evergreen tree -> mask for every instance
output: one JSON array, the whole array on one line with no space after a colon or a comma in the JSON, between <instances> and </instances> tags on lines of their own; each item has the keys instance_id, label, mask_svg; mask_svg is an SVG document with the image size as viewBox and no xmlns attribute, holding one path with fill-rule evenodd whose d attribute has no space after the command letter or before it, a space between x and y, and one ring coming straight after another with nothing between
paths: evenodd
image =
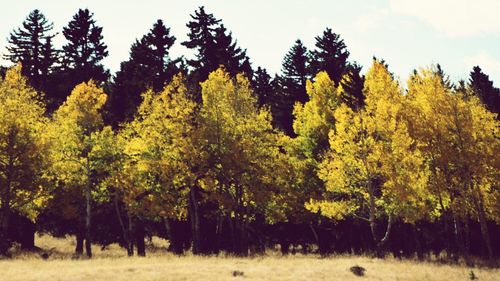
<instances>
[{"instance_id":1,"label":"evergreen tree","mask_svg":"<svg viewBox=\"0 0 500 281\"><path fill-rule=\"evenodd\" d=\"M101 62L104 58L108 56L107 45L103 42L102 27L97 26L92 13L87 9L83 10L81 9L73 16L73 20L69 22L68 26L63 28L63 34L68 41L63 47L64 58L63 63L64 68L71 73L72 82L75 84L93 79L97 81L106 81L109 75L108 71L105 70Z\"/></svg>"},{"instance_id":2,"label":"evergreen tree","mask_svg":"<svg viewBox=\"0 0 500 281\"><path fill-rule=\"evenodd\" d=\"M310 58L307 48L303 44L301 40L296 40L290 51L285 56L282 66L282 70L284 82L283 86L293 100L303 103L307 102L309 100L305 87L307 79L311 78L311 74L309 70Z\"/></svg>"},{"instance_id":3,"label":"evergreen tree","mask_svg":"<svg viewBox=\"0 0 500 281\"><path fill-rule=\"evenodd\" d=\"M310 57L307 48L303 45L302 41L298 39L287 54L285 56L282 65L282 74L276 81L280 88L280 95L278 108L280 112L277 114L281 117L278 126L288 135L293 135L293 127L292 129L293 117L292 113L295 102L299 102L303 104L307 102L309 98L306 92L306 81L311 78L310 67Z\"/></svg>"},{"instance_id":4,"label":"evergreen tree","mask_svg":"<svg viewBox=\"0 0 500 281\"><path fill-rule=\"evenodd\" d=\"M248 56L246 55L246 51L237 46L237 42L233 40L232 33L228 31L222 23L215 31L215 39L217 50L217 56L218 64L224 65L227 71L232 74L235 75L242 72L246 74L248 77L252 77L252 71Z\"/></svg>"},{"instance_id":5,"label":"evergreen tree","mask_svg":"<svg viewBox=\"0 0 500 281\"><path fill-rule=\"evenodd\" d=\"M274 89L272 83L272 77L270 76L265 68L258 67L253 76L252 82L254 91L256 95L259 106L268 105L272 106L273 100Z\"/></svg>"},{"instance_id":6,"label":"evergreen tree","mask_svg":"<svg viewBox=\"0 0 500 281\"><path fill-rule=\"evenodd\" d=\"M356 63L352 63L347 65L344 76L340 82L343 90L341 98L343 102L347 104L350 108L356 111L360 109L364 106L365 102L365 97L363 93L364 82L365 80L364 76L360 74L362 67Z\"/></svg>"},{"instance_id":7,"label":"evergreen tree","mask_svg":"<svg viewBox=\"0 0 500 281\"><path fill-rule=\"evenodd\" d=\"M493 86L493 81L489 80L489 76L483 73L479 66L475 66L471 72L469 82L471 88L473 92L486 106L492 113L500 114L500 89Z\"/></svg>"},{"instance_id":8,"label":"evergreen tree","mask_svg":"<svg viewBox=\"0 0 500 281\"><path fill-rule=\"evenodd\" d=\"M230 74L235 75L241 72L245 72L250 78L252 73L249 59L246 54L246 50L242 50L233 39L231 33L227 31L224 25L220 24L221 20L217 19L211 14L207 14L202 6L191 16L192 20L186 26L191 30L188 34L189 40L181 43L188 48L196 50L196 59L188 60L187 63L193 70L190 81L196 85L200 82L205 80L210 72L216 70L222 64Z\"/></svg>"},{"instance_id":9,"label":"evergreen tree","mask_svg":"<svg viewBox=\"0 0 500 281\"><path fill-rule=\"evenodd\" d=\"M11 32L10 36L8 40L9 45L7 49L9 53L3 56L4 58L14 63L22 62L22 69L23 73L28 79L30 84L34 87L39 90L43 89L43 85L49 74L53 65L57 59L57 55L51 41L55 34L50 34L53 28L53 23L48 22L44 15L37 9L31 12L23 23L21 27Z\"/></svg>"},{"instance_id":10,"label":"evergreen tree","mask_svg":"<svg viewBox=\"0 0 500 281\"><path fill-rule=\"evenodd\" d=\"M196 55L196 59L187 60L187 64L194 69L194 74L198 78L195 80L202 81L207 77L211 69L216 69L218 66L216 60L216 45L214 35L216 29L221 20L217 19L211 14L207 14L203 6L196 10L194 15L191 15L192 20L186 26L191 30L188 34L189 40L181 43L189 49L194 49L197 51Z\"/></svg>"},{"instance_id":11,"label":"evergreen tree","mask_svg":"<svg viewBox=\"0 0 500 281\"><path fill-rule=\"evenodd\" d=\"M326 71L332 80L338 85L347 69L348 65L347 60L349 56L349 53L344 42L338 34L332 32L331 28L327 28L323 33L323 35L315 37L316 41L316 49L311 52L312 59L311 60L311 64L312 72L315 74L321 71Z\"/></svg>"},{"instance_id":12,"label":"evergreen tree","mask_svg":"<svg viewBox=\"0 0 500 281\"><path fill-rule=\"evenodd\" d=\"M158 20L150 31L139 40L132 45L130 52L130 57L128 61L122 62L120 69L116 74L112 88L111 105L112 117L114 121L122 121L132 115L141 101L141 93L150 88L156 92L161 91L167 81L171 80L174 75L182 69L178 65L181 59L172 60L169 55L169 50L175 42L176 38L170 34L170 29L165 26L162 20Z\"/></svg>"}]
</instances>

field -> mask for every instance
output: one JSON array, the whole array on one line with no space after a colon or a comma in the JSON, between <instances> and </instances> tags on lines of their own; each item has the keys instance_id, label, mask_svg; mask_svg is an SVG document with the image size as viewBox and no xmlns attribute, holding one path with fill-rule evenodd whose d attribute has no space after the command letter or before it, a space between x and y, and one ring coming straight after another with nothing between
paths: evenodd
<instances>
[{"instance_id":1,"label":"field","mask_svg":"<svg viewBox=\"0 0 500 281\"><path fill-rule=\"evenodd\" d=\"M216 257L202 257L187 255L180 258L164 251L166 241L155 238L148 249L148 256L144 258L135 257L127 258L124 251L115 244L104 250L99 247L94 248L95 257L90 260L85 259L77 260L72 259L73 239L57 239L47 236L37 237L37 245L44 249L52 249L52 253L48 260L43 260L38 253L26 253L14 252L14 259L0 261L0 280L21 280L25 281L38 280L141 280L416 280L471 280L471 269L461 265L448 265L407 260L401 261L390 258L383 260L357 256L339 256L323 258L313 255L298 255L286 257L271 253L263 257L239 258L222 256ZM473 274L479 281L500 280L500 269L473 268ZM355 276L349 269L356 264L366 269L364 277Z\"/></svg>"}]
</instances>

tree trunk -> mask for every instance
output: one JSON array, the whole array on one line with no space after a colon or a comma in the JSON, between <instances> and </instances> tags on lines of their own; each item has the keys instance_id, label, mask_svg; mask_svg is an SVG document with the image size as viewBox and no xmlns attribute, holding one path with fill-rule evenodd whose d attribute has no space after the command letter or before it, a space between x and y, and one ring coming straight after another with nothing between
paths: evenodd
<instances>
[{"instance_id":1,"label":"tree trunk","mask_svg":"<svg viewBox=\"0 0 500 281\"><path fill-rule=\"evenodd\" d=\"M470 252L470 233L469 222L469 218L467 215L464 221L464 233L465 253L467 258L466 262L468 260L470 264L467 265L471 266L472 264L470 261L470 256L469 258Z\"/></svg>"},{"instance_id":2,"label":"tree trunk","mask_svg":"<svg viewBox=\"0 0 500 281\"><path fill-rule=\"evenodd\" d=\"M178 236L177 230L175 228L175 223L169 219L163 219L165 227L170 244L169 249L176 255L182 255L184 252L183 244L181 240Z\"/></svg>"},{"instance_id":3,"label":"tree trunk","mask_svg":"<svg viewBox=\"0 0 500 281\"><path fill-rule=\"evenodd\" d=\"M88 181L85 192L86 211L85 228L85 248L87 257L91 258L92 257L91 240L91 190L92 182L89 178Z\"/></svg>"},{"instance_id":4,"label":"tree trunk","mask_svg":"<svg viewBox=\"0 0 500 281\"><path fill-rule=\"evenodd\" d=\"M8 256L8 251L11 245L10 237L8 237L9 226L10 216L10 212L7 204L2 203L2 207L0 210L0 256Z\"/></svg>"},{"instance_id":5,"label":"tree trunk","mask_svg":"<svg viewBox=\"0 0 500 281\"><path fill-rule=\"evenodd\" d=\"M483 207L482 200L479 199L479 203L477 199L475 199L478 211L478 215L480 226L481 233L487 252L490 264L494 265L495 261L491 244L491 242L488 230L485 212Z\"/></svg>"},{"instance_id":6,"label":"tree trunk","mask_svg":"<svg viewBox=\"0 0 500 281\"><path fill-rule=\"evenodd\" d=\"M456 215L455 214L453 218L454 222L454 226L455 240L459 254L459 256L463 258L465 260L466 264L470 263L466 249L464 235L464 231L461 224L460 218Z\"/></svg>"},{"instance_id":7,"label":"tree trunk","mask_svg":"<svg viewBox=\"0 0 500 281\"><path fill-rule=\"evenodd\" d=\"M129 257L134 255L133 254L133 250L130 246L131 242L129 236L129 234L126 228L122 217L121 214L118 201L118 195L115 191L114 200L114 204L119 223L122 230L122 236L124 244L127 250L127 254Z\"/></svg>"},{"instance_id":8,"label":"tree trunk","mask_svg":"<svg viewBox=\"0 0 500 281\"><path fill-rule=\"evenodd\" d=\"M420 239L418 233L417 226L414 224L412 224L411 228L414 241L415 245L415 249L417 256L418 260L422 261L424 258L422 246L420 242Z\"/></svg>"},{"instance_id":9,"label":"tree trunk","mask_svg":"<svg viewBox=\"0 0 500 281\"><path fill-rule=\"evenodd\" d=\"M76 256L80 256L83 254L84 242L84 235L81 230L76 235L76 245L75 252Z\"/></svg>"},{"instance_id":10,"label":"tree trunk","mask_svg":"<svg viewBox=\"0 0 500 281\"><path fill-rule=\"evenodd\" d=\"M135 228L136 230L135 235L136 239L137 251L138 256L142 256L142 257L146 256L145 241L145 233L144 224L141 219L137 219Z\"/></svg>"},{"instance_id":11,"label":"tree trunk","mask_svg":"<svg viewBox=\"0 0 500 281\"><path fill-rule=\"evenodd\" d=\"M196 255L201 253L200 242L200 224L199 211L196 193L196 187L191 187L190 189L189 212L191 224L192 238L193 241L192 246L192 252Z\"/></svg>"},{"instance_id":12,"label":"tree trunk","mask_svg":"<svg viewBox=\"0 0 500 281\"><path fill-rule=\"evenodd\" d=\"M134 228L133 220L131 215L129 213L128 218L128 240L127 251L130 257L134 255L134 243L132 237L133 232Z\"/></svg>"},{"instance_id":13,"label":"tree trunk","mask_svg":"<svg viewBox=\"0 0 500 281\"><path fill-rule=\"evenodd\" d=\"M237 254L240 256L244 256L244 257L248 256L248 234L245 220L244 220L241 215L238 221L238 245Z\"/></svg>"},{"instance_id":14,"label":"tree trunk","mask_svg":"<svg viewBox=\"0 0 500 281\"><path fill-rule=\"evenodd\" d=\"M368 185L369 199L369 223L373 241L376 248L377 254L378 256L379 252L379 245L377 231L377 224L375 214L376 216L376 209L375 198L374 189L372 184L370 180L369 181Z\"/></svg>"}]
</instances>

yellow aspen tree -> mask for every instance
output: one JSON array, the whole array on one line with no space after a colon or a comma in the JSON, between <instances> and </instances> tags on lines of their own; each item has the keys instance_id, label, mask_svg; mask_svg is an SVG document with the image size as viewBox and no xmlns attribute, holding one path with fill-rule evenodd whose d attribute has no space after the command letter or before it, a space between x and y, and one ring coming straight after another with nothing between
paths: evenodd
<instances>
[{"instance_id":1,"label":"yellow aspen tree","mask_svg":"<svg viewBox=\"0 0 500 281\"><path fill-rule=\"evenodd\" d=\"M6 255L10 245L7 235L10 225L10 215L14 212L22 214L32 219L36 218L37 214L50 196L50 185L46 172L48 165L47 153L50 142L44 136L47 121L44 115L45 109L38 93L27 84L26 78L21 75L21 65L19 64L6 71L5 79L0 81L0 220L0 255Z\"/></svg>"},{"instance_id":2,"label":"yellow aspen tree","mask_svg":"<svg viewBox=\"0 0 500 281\"><path fill-rule=\"evenodd\" d=\"M91 244L91 222L93 193L97 193L99 168L103 159L99 158L102 153L94 153L96 146L101 138L100 134L104 127L101 112L107 97L103 90L92 81L76 86L68 98L54 114L53 118L48 131L54 144L51 153L54 171L57 175L58 179L68 190L77 190L83 203L80 207L79 218L81 222L82 235L85 239L85 250L88 257L92 257ZM81 254L83 249L77 249L77 254ZM109 135L110 127L104 132Z\"/></svg>"},{"instance_id":3,"label":"yellow aspen tree","mask_svg":"<svg viewBox=\"0 0 500 281\"><path fill-rule=\"evenodd\" d=\"M315 76L314 82L309 80L306 83L306 91L309 97L309 101L304 104L297 103L294 108L294 115L295 119L293 125L294 131L297 136L289 141L285 148L290 159L290 162L299 175L294 178L295 183L292 183L290 192L295 196L289 196L299 202L292 202L297 206L293 211L289 213L289 220L300 222L305 221L318 220L317 216L312 216L308 209L310 205L305 204L310 198L317 199L322 198L324 187L324 182L317 176L318 166L324 154L328 149L328 134L334 128L335 122L334 112L340 104L341 89L336 88L334 81L332 81L326 72L322 71Z\"/></svg>"},{"instance_id":4,"label":"yellow aspen tree","mask_svg":"<svg viewBox=\"0 0 500 281\"><path fill-rule=\"evenodd\" d=\"M437 200L440 214L450 212L456 226L460 226L459 220L466 220L468 216L473 216L479 221L484 242L491 259L492 251L486 223L488 219L498 221L498 191L493 183L498 181L497 173L499 166L498 153L499 149L498 132L498 121L493 113L489 112L479 101L476 97L470 96L460 92L456 93L446 86L438 72L433 69L423 69L412 76L408 84L408 119L411 123L412 135L417 141L429 164L430 177L427 191ZM459 247L464 251L463 242L459 241ZM461 229L454 233L462 237Z\"/></svg>"},{"instance_id":5,"label":"yellow aspen tree","mask_svg":"<svg viewBox=\"0 0 500 281\"><path fill-rule=\"evenodd\" d=\"M387 69L383 62L375 60L366 77L364 90L366 106L362 110L355 112L343 104L335 112L335 128L330 133L330 149L320 166L318 173L321 179L325 181L327 191L323 200L312 200L306 205L310 210L338 220L351 216L362 218L369 222L372 236L379 254L389 237L394 217L398 216L413 221L422 215L427 205L422 203L427 177L425 163L420 152L408 132L408 127L401 113L404 99L401 89ZM378 220L387 216L387 226L383 236L378 235Z\"/></svg>"},{"instance_id":6,"label":"yellow aspen tree","mask_svg":"<svg viewBox=\"0 0 500 281\"><path fill-rule=\"evenodd\" d=\"M268 109L259 109L248 79L242 75L238 75L233 80L222 67L210 74L208 79L201 84L203 104L201 108L199 123L199 135L198 144L205 156L205 165L202 169L203 175L199 181L200 185L219 206L218 219L228 218L236 230L235 243L232 250L238 255L248 255L248 237L247 228L255 213L264 210L276 192L279 171L273 170L273 164L280 154L278 142L279 134L274 131L271 124L271 116Z\"/></svg>"},{"instance_id":7,"label":"yellow aspen tree","mask_svg":"<svg viewBox=\"0 0 500 281\"><path fill-rule=\"evenodd\" d=\"M197 149L193 144L193 135L195 112L195 103L189 99L183 76L180 74L173 77L172 81L159 93L148 91L143 94L143 101L139 108L136 118L130 123L125 125L118 137L117 144L121 147L123 152L122 159L111 174L108 184L113 186L123 194L123 200L127 209L128 216L161 218L166 221L173 219L186 220L190 189L194 184L195 174L192 170L195 164L201 162L197 159L200 155Z\"/></svg>"}]
</instances>

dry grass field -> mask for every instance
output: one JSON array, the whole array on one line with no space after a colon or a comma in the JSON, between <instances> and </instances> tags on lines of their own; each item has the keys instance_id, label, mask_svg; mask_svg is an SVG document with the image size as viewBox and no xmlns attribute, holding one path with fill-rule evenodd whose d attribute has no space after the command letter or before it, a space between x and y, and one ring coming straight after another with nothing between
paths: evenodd
<instances>
[{"instance_id":1,"label":"dry grass field","mask_svg":"<svg viewBox=\"0 0 500 281\"><path fill-rule=\"evenodd\" d=\"M223 257L201 257L189 255L178 257L164 251L166 241L159 239L154 239L148 250L148 256L144 258L127 258L124 250L113 244L107 250L101 250L99 246L94 248L95 257L90 260L71 260L74 242L71 238L61 239L44 236L37 238L37 245L44 249L53 249L53 253L48 260L43 260L38 253L23 253L15 252L12 260L0 260L0 280L10 281L49 280L124 280L128 281L159 280L413 280L417 281L430 280L470 280L471 269L464 266L427 263L389 259L384 260L353 256L339 256L327 258L320 258L314 255L299 255L284 257L272 253L263 257L245 258ZM500 269L473 268L474 274L478 281L500 280ZM364 277L355 276L349 269L356 264L366 269Z\"/></svg>"}]
</instances>

